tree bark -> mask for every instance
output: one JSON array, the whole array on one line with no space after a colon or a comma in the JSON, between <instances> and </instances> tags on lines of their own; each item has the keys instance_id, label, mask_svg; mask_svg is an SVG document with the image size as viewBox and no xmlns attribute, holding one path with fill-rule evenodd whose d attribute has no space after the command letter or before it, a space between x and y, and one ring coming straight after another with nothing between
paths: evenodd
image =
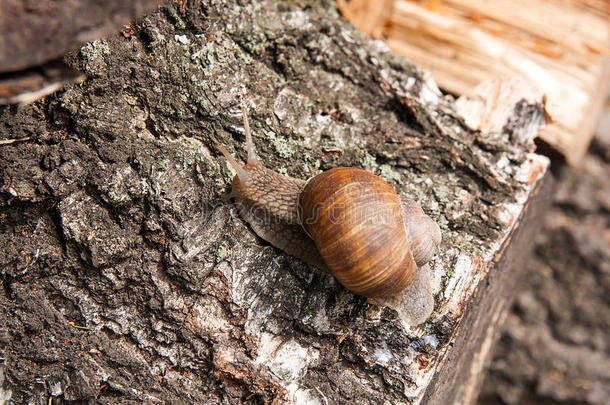
<instances>
[{"instance_id":1,"label":"tree bark","mask_svg":"<svg viewBox=\"0 0 610 405\"><path fill-rule=\"evenodd\" d=\"M252 2L210 1L166 6L138 22L133 36L118 35L88 44L66 58L68 63L88 76L82 84L74 84L32 105L0 107L1 231L0 274L1 346L5 370L4 394L17 403L87 401L114 403L419 403L460 330L459 325L474 290L485 283L490 269L518 223L530 195L545 172L547 161L531 153L531 138L544 118L538 106L522 102L513 109L501 133L482 133L468 128L456 111L451 97L442 97L416 67L390 53L381 43L369 40L339 19L333 2L266 1ZM225 198L233 176L213 145L220 142L245 161L240 105L246 100L258 154L267 167L303 179L334 166L357 166L381 175L400 192L417 200L441 227L444 241L429 268L435 299L434 313L420 326L404 324L394 311L349 293L328 275L286 255L258 239Z\"/></svg>"}]
</instances>

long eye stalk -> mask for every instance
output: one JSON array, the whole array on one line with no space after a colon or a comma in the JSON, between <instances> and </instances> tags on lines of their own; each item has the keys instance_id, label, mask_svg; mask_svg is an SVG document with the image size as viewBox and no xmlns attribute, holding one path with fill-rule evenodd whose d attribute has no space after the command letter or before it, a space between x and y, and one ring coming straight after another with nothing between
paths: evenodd
<instances>
[{"instance_id":1,"label":"long eye stalk","mask_svg":"<svg viewBox=\"0 0 610 405\"><path fill-rule=\"evenodd\" d=\"M234 158L222 144L216 144L216 146L228 161L231 167L235 170L236 174L241 181L244 182L249 178L247 171L243 168L242 164Z\"/></svg>"},{"instance_id":2,"label":"long eye stalk","mask_svg":"<svg viewBox=\"0 0 610 405\"><path fill-rule=\"evenodd\" d=\"M247 112L244 103L241 107L243 117L244 125L244 129L246 138L248 157L248 164L252 164L258 162L259 160L257 156L252 138Z\"/></svg>"}]
</instances>

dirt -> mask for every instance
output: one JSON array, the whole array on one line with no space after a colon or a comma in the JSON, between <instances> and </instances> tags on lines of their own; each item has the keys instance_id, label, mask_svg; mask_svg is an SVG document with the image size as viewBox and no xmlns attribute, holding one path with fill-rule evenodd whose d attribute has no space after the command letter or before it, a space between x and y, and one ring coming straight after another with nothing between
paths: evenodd
<instances>
[{"instance_id":1,"label":"dirt","mask_svg":"<svg viewBox=\"0 0 610 405\"><path fill-rule=\"evenodd\" d=\"M610 397L610 129L610 103L607 103L597 134L588 154L579 168L564 168L560 170L552 207L546 216L544 226L537 238L534 258L529 261L520 291L504 327L478 401L479 405L510 404L607 404Z\"/></svg>"}]
</instances>

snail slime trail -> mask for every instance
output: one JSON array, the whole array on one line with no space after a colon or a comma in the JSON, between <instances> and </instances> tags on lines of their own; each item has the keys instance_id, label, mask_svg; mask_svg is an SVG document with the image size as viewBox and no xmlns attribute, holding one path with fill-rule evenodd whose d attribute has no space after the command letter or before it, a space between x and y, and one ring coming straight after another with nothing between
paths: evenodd
<instances>
[{"instance_id":1,"label":"snail slime trail","mask_svg":"<svg viewBox=\"0 0 610 405\"><path fill-rule=\"evenodd\" d=\"M440 227L412 199L397 194L390 185L378 176L357 168L339 167L321 173L306 181L282 175L264 167L256 155L246 111L242 108L248 156L246 164L242 164L230 155L224 146L216 145L236 173L232 183L232 193L240 215L248 222L257 235L281 250L314 266L328 271L347 289L358 295L373 299L377 303L396 309L403 321L413 326L425 321L430 314L434 304L426 267L441 239Z\"/></svg>"}]
</instances>

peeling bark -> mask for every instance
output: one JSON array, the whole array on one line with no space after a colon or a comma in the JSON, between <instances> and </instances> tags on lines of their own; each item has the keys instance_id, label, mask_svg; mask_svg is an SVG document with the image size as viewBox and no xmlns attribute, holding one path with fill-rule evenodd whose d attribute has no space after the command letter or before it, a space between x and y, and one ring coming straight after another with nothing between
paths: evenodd
<instances>
[{"instance_id":1,"label":"peeling bark","mask_svg":"<svg viewBox=\"0 0 610 405\"><path fill-rule=\"evenodd\" d=\"M383 45L365 38L337 16L333 2L264 1L244 2L212 1L160 9L136 24L136 34L88 43L66 61L89 77L80 85L72 85L32 105L0 107L0 138L13 142L0 145L1 189L0 288L2 356L5 360L5 391L16 402L95 401L99 403L418 403L455 335L465 305L513 230L528 198L547 163L529 152L532 145L511 143L510 139L531 139L514 134L535 131L543 116L536 106L517 108L502 133L480 133L467 127L453 107L453 100L434 91L416 67L390 54ZM394 311L374 304L343 289L332 277L278 251L257 238L224 197L233 176L213 146L218 141L245 158L239 104L244 98L252 107L250 114L258 155L268 167L304 180L319 171L341 165L365 168L388 180L398 191L415 198L443 229L442 247L430 266L436 312L419 328L400 323Z\"/></svg>"}]
</instances>

